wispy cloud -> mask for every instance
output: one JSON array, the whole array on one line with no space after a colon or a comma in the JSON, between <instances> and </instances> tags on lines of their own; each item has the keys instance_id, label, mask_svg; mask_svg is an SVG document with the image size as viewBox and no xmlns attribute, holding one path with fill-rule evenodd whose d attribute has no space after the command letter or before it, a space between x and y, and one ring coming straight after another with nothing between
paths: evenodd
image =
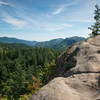
<instances>
[{"instance_id":1,"label":"wispy cloud","mask_svg":"<svg viewBox=\"0 0 100 100\"><path fill-rule=\"evenodd\" d=\"M51 14L56 15L60 14L63 10L64 10L65 6L66 5L61 5L61 6Z\"/></svg>"},{"instance_id":2,"label":"wispy cloud","mask_svg":"<svg viewBox=\"0 0 100 100\"><path fill-rule=\"evenodd\" d=\"M13 26L17 28L24 28L27 24L27 22L23 20L22 20L9 16L6 17L2 20L7 23L12 25Z\"/></svg>"},{"instance_id":3,"label":"wispy cloud","mask_svg":"<svg viewBox=\"0 0 100 100\"><path fill-rule=\"evenodd\" d=\"M1 1L0 2L0 6L3 5L9 5L9 3Z\"/></svg>"},{"instance_id":4,"label":"wispy cloud","mask_svg":"<svg viewBox=\"0 0 100 100\"><path fill-rule=\"evenodd\" d=\"M72 2L66 3L59 6L57 10L56 8L56 10L52 12L52 15L57 15L63 12L64 10L65 9L70 6L77 4L78 3L74 1Z\"/></svg>"}]
</instances>

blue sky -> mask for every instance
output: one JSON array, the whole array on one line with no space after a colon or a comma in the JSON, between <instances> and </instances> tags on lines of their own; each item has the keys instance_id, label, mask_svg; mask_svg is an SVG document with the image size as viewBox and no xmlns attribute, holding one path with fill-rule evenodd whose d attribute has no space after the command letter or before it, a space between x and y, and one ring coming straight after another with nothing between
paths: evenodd
<instances>
[{"instance_id":1,"label":"blue sky","mask_svg":"<svg viewBox=\"0 0 100 100\"><path fill-rule=\"evenodd\" d=\"M75 36L80 36L87 37L90 32L88 29L89 25L90 27L92 23L93 24L94 9L94 5L97 4L100 6L100 0L0 0L0 36L16 37L20 39L31 40L43 41L58 38L63 38Z\"/></svg>"}]
</instances>

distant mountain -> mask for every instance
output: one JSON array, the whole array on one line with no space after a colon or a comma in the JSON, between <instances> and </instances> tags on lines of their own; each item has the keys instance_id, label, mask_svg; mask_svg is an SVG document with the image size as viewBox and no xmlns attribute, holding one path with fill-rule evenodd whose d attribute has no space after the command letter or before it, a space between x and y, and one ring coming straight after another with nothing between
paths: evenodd
<instances>
[{"instance_id":1,"label":"distant mountain","mask_svg":"<svg viewBox=\"0 0 100 100\"><path fill-rule=\"evenodd\" d=\"M79 42L84 40L86 39L82 37L78 37L74 36L76 37L67 38L63 40L60 44L56 46L56 49L64 49L65 47L65 49L77 42Z\"/></svg>"},{"instance_id":2,"label":"distant mountain","mask_svg":"<svg viewBox=\"0 0 100 100\"><path fill-rule=\"evenodd\" d=\"M82 37L78 37L77 36L69 38L62 39L64 38L53 39L49 41L40 42L36 41L28 41L15 38L1 37L0 38L0 42L3 43L12 43L15 44L13 43L17 44L15 43L22 44L23 44L34 47L47 47L55 49L65 49L72 45L73 44L77 42L85 40L86 39Z\"/></svg>"},{"instance_id":3,"label":"distant mountain","mask_svg":"<svg viewBox=\"0 0 100 100\"><path fill-rule=\"evenodd\" d=\"M77 42L85 40L86 39L82 37L78 37L76 36L74 37L69 38L61 39L63 38L54 39L49 41L41 42L37 42L35 45L35 46L40 47L47 47L55 49L65 49L72 45L73 44Z\"/></svg>"},{"instance_id":4,"label":"distant mountain","mask_svg":"<svg viewBox=\"0 0 100 100\"><path fill-rule=\"evenodd\" d=\"M39 42L36 43L35 46L40 47L47 47L54 48L55 45L59 45L64 39L60 38L56 39L54 39L49 41Z\"/></svg>"},{"instance_id":5,"label":"distant mountain","mask_svg":"<svg viewBox=\"0 0 100 100\"><path fill-rule=\"evenodd\" d=\"M0 37L0 42L3 43L18 43L25 44L31 46L32 46L37 42L35 41L31 41L23 40L15 38L4 37Z\"/></svg>"}]
</instances>

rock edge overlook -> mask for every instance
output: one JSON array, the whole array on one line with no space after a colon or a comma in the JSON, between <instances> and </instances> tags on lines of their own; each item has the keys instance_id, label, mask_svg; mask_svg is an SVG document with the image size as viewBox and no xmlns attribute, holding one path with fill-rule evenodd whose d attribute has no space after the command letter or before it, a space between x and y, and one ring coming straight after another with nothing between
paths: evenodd
<instances>
[{"instance_id":1,"label":"rock edge overlook","mask_svg":"<svg viewBox=\"0 0 100 100\"><path fill-rule=\"evenodd\" d=\"M89 38L86 40L82 42L74 44L74 45L69 48L58 58L57 63L56 74L57 78L56 78L51 81L32 96L29 100L100 100L100 35L97 36L93 38Z\"/></svg>"}]
</instances>

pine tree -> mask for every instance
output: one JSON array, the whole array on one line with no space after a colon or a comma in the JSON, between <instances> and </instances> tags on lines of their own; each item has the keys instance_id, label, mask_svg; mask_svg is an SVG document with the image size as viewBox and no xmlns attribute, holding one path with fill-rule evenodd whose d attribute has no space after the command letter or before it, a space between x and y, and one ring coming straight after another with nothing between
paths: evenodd
<instances>
[{"instance_id":1,"label":"pine tree","mask_svg":"<svg viewBox=\"0 0 100 100\"><path fill-rule=\"evenodd\" d=\"M95 22L94 25L93 25L90 27L88 28L93 31L92 32L90 35L93 36L95 36L100 34L100 9L98 5L95 5L96 10L94 12L95 16L94 17Z\"/></svg>"}]
</instances>

